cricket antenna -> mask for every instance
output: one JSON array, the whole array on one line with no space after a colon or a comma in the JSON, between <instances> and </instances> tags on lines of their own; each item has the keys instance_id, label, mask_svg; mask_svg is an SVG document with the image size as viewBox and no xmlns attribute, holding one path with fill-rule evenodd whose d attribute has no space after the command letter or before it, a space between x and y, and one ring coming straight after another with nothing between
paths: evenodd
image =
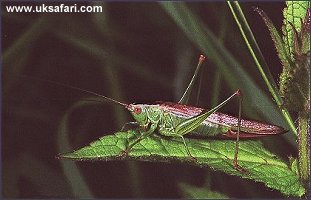
<instances>
[{"instance_id":1,"label":"cricket antenna","mask_svg":"<svg viewBox=\"0 0 311 200\"><path fill-rule=\"evenodd\" d=\"M77 87L65 84L50 80L42 79L29 76L25 75L18 75L24 77L25 77L36 80L44 82L46 82L54 84L65 87L69 88L86 93L91 94L95 96L100 97L112 102L116 103L125 107L126 109L128 106L128 104L123 103L106 96L100 94Z\"/></svg>"}]
</instances>

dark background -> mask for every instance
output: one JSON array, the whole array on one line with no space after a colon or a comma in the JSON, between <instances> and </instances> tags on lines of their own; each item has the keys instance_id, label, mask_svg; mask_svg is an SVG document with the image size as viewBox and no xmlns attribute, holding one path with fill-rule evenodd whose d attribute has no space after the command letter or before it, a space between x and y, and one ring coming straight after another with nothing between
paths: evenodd
<instances>
[{"instance_id":1,"label":"dark background","mask_svg":"<svg viewBox=\"0 0 311 200\"><path fill-rule=\"evenodd\" d=\"M62 161L55 158L62 150L60 128L67 127L66 134L73 149L82 147L104 135L111 134L120 129L124 123L132 120L130 115L110 104L94 105L79 107L68 113L69 108L80 99L90 95L34 79L32 77L64 83L109 96L124 102L150 102L161 100L177 102L186 86L197 62L199 55L203 53L182 31L158 3L97 3L104 6L104 13L50 13L46 14L24 13L9 13L5 11L5 5L39 5L26 3L2 3L2 83L2 169L3 197L31 198L60 197L97 197L108 198L135 197L178 198L185 197L179 183L185 183L223 193L231 197L283 197L280 193L267 188L261 183L242 179L206 169L178 163L151 163L130 161L126 162L84 162ZM238 60L260 88L272 99L256 68L243 40L227 4L219 2L200 2L186 4L222 42L229 52ZM282 9L286 6L284 2L267 3L240 3L242 8L274 78L277 82L281 67L268 31L259 15L251 7L257 6L264 10L279 29L282 24ZM210 107L233 93L216 66L209 59L204 66L203 83L199 106ZM290 155L296 156L295 146L282 136L263 139L265 145L285 160ZM237 102L232 102L221 111L235 116L237 112ZM251 114L257 112L246 107L243 117L265 120L262 116ZM68 121L64 121L64 114L69 115ZM77 5L94 5L81 2ZM80 171L73 167L75 163Z\"/></svg>"}]
</instances>

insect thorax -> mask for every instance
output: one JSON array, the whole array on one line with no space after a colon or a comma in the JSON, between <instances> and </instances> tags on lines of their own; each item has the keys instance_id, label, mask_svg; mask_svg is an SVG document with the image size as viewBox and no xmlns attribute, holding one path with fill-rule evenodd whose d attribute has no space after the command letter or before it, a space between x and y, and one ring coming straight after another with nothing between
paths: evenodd
<instances>
[{"instance_id":1,"label":"insect thorax","mask_svg":"<svg viewBox=\"0 0 311 200\"><path fill-rule=\"evenodd\" d=\"M147 116L149 122L154 124L158 124L158 123L162 117L163 113L157 106L149 105L144 107L146 108L145 109Z\"/></svg>"}]
</instances>

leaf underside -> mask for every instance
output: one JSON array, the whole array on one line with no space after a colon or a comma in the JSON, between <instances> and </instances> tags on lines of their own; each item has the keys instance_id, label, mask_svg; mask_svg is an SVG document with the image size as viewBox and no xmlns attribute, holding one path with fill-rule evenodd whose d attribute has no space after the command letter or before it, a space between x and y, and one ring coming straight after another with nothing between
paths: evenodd
<instances>
[{"instance_id":1,"label":"leaf underside","mask_svg":"<svg viewBox=\"0 0 311 200\"><path fill-rule=\"evenodd\" d=\"M126 147L129 141L132 141L140 133L130 130L126 132L118 132L113 135L108 135L100 138L87 146L72 152L62 154L58 157L82 161L89 160L101 160L105 161L114 160L133 160L157 162L173 162L177 161L191 164L203 167L209 167L214 170L219 170L229 174L234 175L264 183L268 187L278 190L284 194L290 196L304 196L305 190L299 181L296 173L290 170L286 163L281 160L271 153L264 149L260 142L249 140L239 142L239 152L238 161L240 166L247 170L247 173L242 173L233 168L233 162L235 142L231 140L191 139L185 138L187 144L192 155L197 159L195 160L190 159L180 138L168 138L156 135L153 135L143 140L139 143L133 146L127 157L120 156L122 152Z\"/></svg>"}]
</instances>

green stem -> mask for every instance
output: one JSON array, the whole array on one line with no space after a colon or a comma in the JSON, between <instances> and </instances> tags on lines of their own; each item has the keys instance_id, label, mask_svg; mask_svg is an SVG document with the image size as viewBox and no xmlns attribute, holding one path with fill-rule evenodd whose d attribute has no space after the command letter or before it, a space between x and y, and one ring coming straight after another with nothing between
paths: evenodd
<instances>
[{"instance_id":1,"label":"green stem","mask_svg":"<svg viewBox=\"0 0 311 200\"><path fill-rule=\"evenodd\" d=\"M219 100L220 91L221 79L221 74L218 69L217 69L215 73L213 84L212 94L211 107L215 107L218 104Z\"/></svg>"},{"instance_id":2,"label":"green stem","mask_svg":"<svg viewBox=\"0 0 311 200\"><path fill-rule=\"evenodd\" d=\"M300 180L305 184L309 183L310 167L310 145L309 141L310 137L309 128L309 116L307 115L300 115L298 119L299 124L298 127L298 143L299 153L298 157L299 165L299 170Z\"/></svg>"},{"instance_id":3,"label":"green stem","mask_svg":"<svg viewBox=\"0 0 311 200\"><path fill-rule=\"evenodd\" d=\"M228 1L228 4L231 10L243 37L250 52L259 71L268 88L276 103L279 107L281 111L284 118L294 134L297 135L297 132L295 126L291 117L287 109L282 106L282 101L277 89L276 85L268 69L269 69L265 61L257 43L253 34L249 26L241 8L238 2L236 2L236 1L232 3Z\"/></svg>"}]
</instances>

